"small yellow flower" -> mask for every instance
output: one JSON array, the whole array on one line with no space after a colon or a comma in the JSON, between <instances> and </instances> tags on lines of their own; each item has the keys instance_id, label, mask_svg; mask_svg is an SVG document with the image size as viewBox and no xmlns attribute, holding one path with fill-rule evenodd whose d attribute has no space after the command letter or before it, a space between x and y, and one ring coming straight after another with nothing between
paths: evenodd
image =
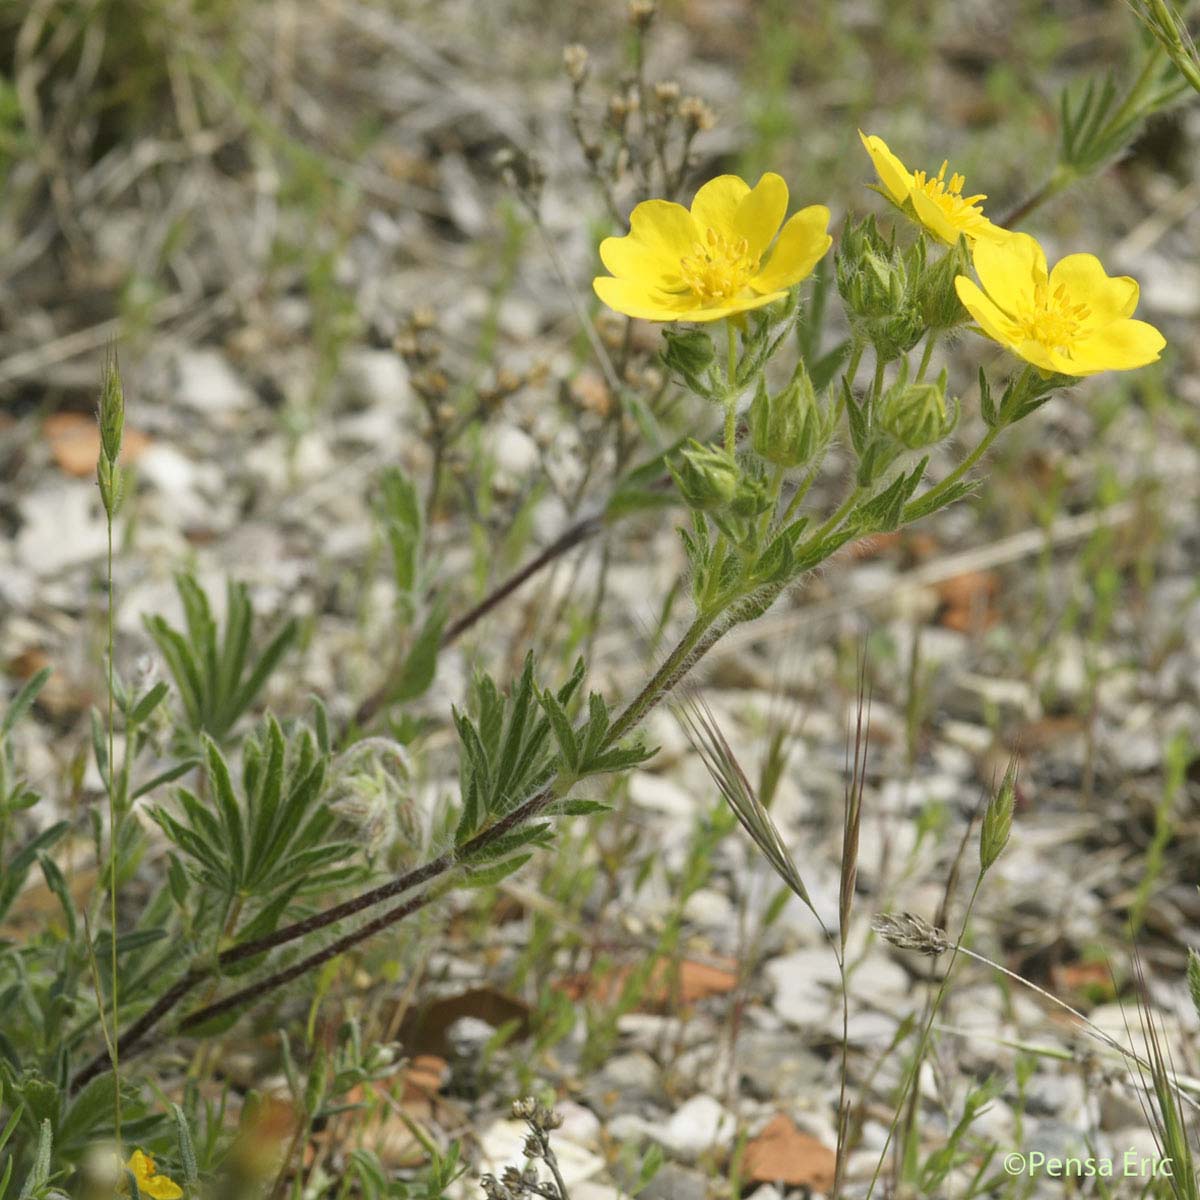
<instances>
[{"instance_id":1,"label":"small yellow flower","mask_svg":"<svg viewBox=\"0 0 1200 1200\"><path fill-rule=\"evenodd\" d=\"M910 172L880 137L864 134L860 129L859 135L886 190L896 204L902 207L909 201L916 216L925 227L945 244L954 245L961 234L971 241L1007 237L1007 231L995 225L983 215L978 203L987 198L985 194L963 196L965 178L956 172L946 181L948 161L944 161L936 177L928 177L924 171Z\"/></svg>"},{"instance_id":2,"label":"small yellow flower","mask_svg":"<svg viewBox=\"0 0 1200 1200\"><path fill-rule=\"evenodd\" d=\"M1042 248L1033 237L1015 232L1002 241L981 241L974 247L973 262L983 289L966 276L956 276L956 293L984 333L1043 371L1083 377L1111 369L1132 369L1157 360L1166 340L1150 323L1129 319L1137 306L1139 290L1134 278L1108 276L1099 260L1091 254L1072 254L1060 260L1050 272Z\"/></svg>"},{"instance_id":3,"label":"small yellow flower","mask_svg":"<svg viewBox=\"0 0 1200 1200\"><path fill-rule=\"evenodd\" d=\"M788 189L782 177L767 172L753 189L737 176L723 175L699 188L690 210L660 198L639 203L631 213L629 235L604 239L599 255L612 276L597 277L592 284L601 301L622 314L654 321L710 321L770 304L807 276L832 243L827 231L830 214L827 207L815 204L796 213L779 230L788 205ZM778 230L779 237L768 257L768 249Z\"/></svg>"},{"instance_id":4,"label":"small yellow flower","mask_svg":"<svg viewBox=\"0 0 1200 1200\"><path fill-rule=\"evenodd\" d=\"M157 1200L179 1200L184 1194L182 1189L167 1176L158 1174L152 1157L139 1150L135 1150L126 1164L128 1170L132 1172L142 1195Z\"/></svg>"}]
</instances>

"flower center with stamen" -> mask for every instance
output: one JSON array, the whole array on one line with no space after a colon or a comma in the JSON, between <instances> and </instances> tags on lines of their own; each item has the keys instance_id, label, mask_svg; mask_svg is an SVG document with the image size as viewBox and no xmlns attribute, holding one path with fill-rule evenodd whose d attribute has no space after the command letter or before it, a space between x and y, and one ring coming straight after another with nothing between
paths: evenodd
<instances>
[{"instance_id":1,"label":"flower center with stamen","mask_svg":"<svg viewBox=\"0 0 1200 1200\"><path fill-rule=\"evenodd\" d=\"M682 279L695 295L704 301L726 301L742 293L759 268L759 257L751 255L747 238L729 238L707 227L703 242L695 243L691 254L681 259L680 272Z\"/></svg>"},{"instance_id":2,"label":"flower center with stamen","mask_svg":"<svg viewBox=\"0 0 1200 1200\"><path fill-rule=\"evenodd\" d=\"M987 198L985 193L964 197L962 193L966 179L959 173L954 173L947 182L945 178L948 167L948 160L944 160L936 177L929 178L924 171L916 171L913 175L913 188L923 192L938 205L948 219L960 227L968 227L984 215L978 205Z\"/></svg>"},{"instance_id":3,"label":"flower center with stamen","mask_svg":"<svg viewBox=\"0 0 1200 1200\"><path fill-rule=\"evenodd\" d=\"M1090 308L1084 303L1071 304L1064 284L1060 284L1051 294L1047 283L1039 282L1035 285L1033 306L1018 314L1017 323L1026 337L1060 353L1069 353L1081 325L1090 314Z\"/></svg>"}]
</instances>

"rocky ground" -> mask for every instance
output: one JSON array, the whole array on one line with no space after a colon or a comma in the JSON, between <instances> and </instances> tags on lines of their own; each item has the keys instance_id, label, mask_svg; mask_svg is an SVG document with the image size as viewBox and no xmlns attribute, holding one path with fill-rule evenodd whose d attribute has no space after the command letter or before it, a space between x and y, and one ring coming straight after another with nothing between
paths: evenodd
<instances>
[{"instance_id":1,"label":"rocky ground","mask_svg":"<svg viewBox=\"0 0 1200 1200\"><path fill-rule=\"evenodd\" d=\"M218 599L228 574L249 582L259 612L303 616L308 633L268 700L284 710L315 691L344 719L376 682L394 599L372 510L377 469L390 463L427 478L426 412L397 339L416 308L428 308L453 375L487 389L506 370L521 382L485 428L495 494L493 580L600 499L575 500L586 443L604 426L605 382L579 347L577 305L589 303L593 237L605 218L571 136L558 54L565 41L587 41L610 64L624 35L616 4L539 19L532 6L332 4L245 32L287 60L267 97L337 167L319 208L300 200L275 155L249 152L236 124L108 149L43 219L11 210L0 238L0 664L10 687L49 662L56 672L20 742L32 778L55 796L102 690L104 518L97 497L89 419L103 346L120 327L135 491L119 525L116 570L118 661L127 674L161 672L141 619L152 612L180 619L171 573L187 564ZM836 926L841 810L858 657L866 648L873 688L849 1019L851 1093L861 1101L862 1132L851 1176L868 1180L885 1141L904 1057L884 1052L937 976L926 959L889 950L868 929L878 909L938 913L967 823L1012 756L1021 768L1015 836L978 899L968 945L1074 1005L1123 1042L1137 1027L1129 921L1159 820L1170 832L1137 939L1151 1004L1182 1074L1192 1072L1200 1026L1185 983L1187 946L1200 944L1196 762L1200 760L1200 539L1195 317L1200 310L1195 108L1184 109L1132 158L1038 215L1031 226L1056 251L1087 248L1142 281L1141 316L1163 327L1171 347L1164 365L1131 380L1100 377L1056 399L1000 446L982 493L911 533L850 548L808 585L713 651L702 677L705 696L742 763L756 769L773 726L788 728L789 759L773 810L826 924ZM628 1146L661 1145L667 1162L643 1194L658 1200L699 1200L729 1176L730 1154L757 1200L829 1187L843 1018L835 964L810 914L796 903L763 924L777 881L738 829L717 840L681 915L679 988L655 990L614 1020L611 1048L594 1064L579 1028L531 1067L562 1096L558 1154L573 1200L604 1200L631 1188ZM800 50L776 97L763 93L764 34L736 3L708 0L666 11L650 65L704 95L722 120L701 142L697 178L767 151L762 109L782 106L781 165L798 197L862 211L875 204L855 122L940 157L945 142L1014 203L1043 169L1004 119L1003 66L1019 62L1030 34L974 35L967 15L938 4L922 53L945 102L931 112L900 50L853 87L893 32L882 4L839 5L800 31L842 57L837 69ZM467 1135L480 1171L519 1157L522 1126L506 1116L531 1045L517 1036L470 1082L459 1077L503 1019L490 1007L502 992L528 1029L540 982L567 989L595 1015L611 1000L580 980L578 947L550 946L538 971L518 976L537 911L583 922L618 969L640 960L675 914L678 882L717 795L672 713L662 709L649 726L661 753L627 782L619 825L657 853L635 887L639 850L613 894L569 912L547 867L527 868L507 891L514 918L486 929L453 921L424 969L429 996L485 995L421 1051L405 1102L446 1135ZM986 1077L998 1083L973 1132L1005 1149L1152 1151L1138 1092L1125 1065L1039 996L975 961L960 961L939 1022L935 1054L922 1081L924 1143L933 1149ZM596 682L620 698L644 677L660 603L683 567L671 520L659 513L606 532L608 596L594 635ZM590 595L603 561L596 541L565 558L445 653L423 709L443 723L477 659L518 662L555 599ZM550 169L542 212L552 257L490 164L505 142L537 153ZM1059 78L1082 69L1066 48L1082 44L1115 59L1131 22L1116 10L1082 43L1086 13L1068 5L1056 20ZM441 575L464 580L479 563L459 511L443 508L430 526ZM444 731L421 759L420 795L434 805L455 779ZM382 131L358 157L347 129L366 112ZM964 390L981 350L967 339L952 354ZM528 537L506 549L499 535L520 510ZM992 90L972 82L968 51L987 61ZM950 903L951 930L962 918L961 884ZM837 463L821 486L838 495Z\"/></svg>"}]
</instances>

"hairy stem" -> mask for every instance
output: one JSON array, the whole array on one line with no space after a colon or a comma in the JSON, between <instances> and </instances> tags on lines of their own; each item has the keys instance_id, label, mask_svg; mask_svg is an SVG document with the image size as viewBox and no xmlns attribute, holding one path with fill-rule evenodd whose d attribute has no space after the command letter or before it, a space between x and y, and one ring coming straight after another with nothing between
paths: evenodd
<instances>
[{"instance_id":1,"label":"hairy stem","mask_svg":"<svg viewBox=\"0 0 1200 1200\"><path fill-rule=\"evenodd\" d=\"M902 520L906 523L914 518L914 506L920 505L919 511L928 512L937 506L935 502L952 489L986 452L999 435L1003 427L998 424L988 431L970 454L943 480L907 506Z\"/></svg>"},{"instance_id":2,"label":"hairy stem","mask_svg":"<svg viewBox=\"0 0 1200 1200\"><path fill-rule=\"evenodd\" d=\"M224 950L217 959L221 967L241 962L308 935L440 877L475 858L495 842L536 816L557 797L551 784L459 847L356 897L261 937ZM183 1031L285 984L428 904L450 884L444 879L434 887L422 892L290 967L187 1016L179 1027ZM717 632L704 639L715 618L696 620L650 681L611 725L602 749L614 747L719 637ZM144 1044L151 1030L206 976L206 971L189 971L119 1038L120 1049L127 1055ZM71 1085L76 1090L102 1071L108 1057L102 1055L93 1060L76 1075Z\"/></svg>"}]
</instances>

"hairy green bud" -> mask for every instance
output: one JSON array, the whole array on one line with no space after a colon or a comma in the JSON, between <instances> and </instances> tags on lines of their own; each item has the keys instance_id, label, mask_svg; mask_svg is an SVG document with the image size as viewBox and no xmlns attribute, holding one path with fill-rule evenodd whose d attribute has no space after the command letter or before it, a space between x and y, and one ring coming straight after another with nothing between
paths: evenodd
<instances>
[{"instance_id":1,"label":"hairy green bud","mask_svg":"<svg viewBox=\"0 0 1200 1200\"><path fill-rule=\"evenodd\" d=\"M715 349L708 333L698 329L678 331L667 329L664 333L666 348L662 355L662 361L669 371L680 379L694 392L711 398L712 390L711 382L704 379L715 359Z\"/></svg>"},{"instance_id":2,"label":"hairy green bud","mask_svg":"<svg viewBox=\"0 0 1200 1200\"><path fill-rule=\"evenodd\" d=\"M730 504L730 510L735 516L746 519L751 519L760 515L772 506L772 497L766 477L760 473L747 471L741 475L738 485Z\"/></svg>"},{"instance_id":3,"label":"hairy green bud","mask_svg":"<svg viewBox=\"0 0 1200 1200\"><path fill-rule=\"evenodd\" d=\"M968 315L957 295L954 279L959 275L970 275L970 259L965 240L960 237L958 243L952 247L935 263L925 268L919 277L916 292L916 305L925 327L940 330L952 328L965 322Z\"/></svg>"},{"instance_id":4,"label":"hairy green bud","mask_svg":"<svg viewBox=\"0 0 1200 1200\"><path fill-rule=\"evenodd\" d=\"M957 419L957 404L953 401L948 407L945 393L946 375L944 370L935 383L908 384L906 371L902 371L900 377L883 396L880 408L880 422L884 430L906 448L915 450L931 445L943 439L952 431Z\"/></svg>"},{"instance_id":5,"label":"hairy green bud","mask_svg":"<svg viewBox=\"0 0 1200 1200\"><path fill-rule=\"evenodd\" d=\"M669 464L669 468L685 501L690 508L701 511L719 509L728 505L736 494L741 474L735 459L723 450L704 446L693 440L683 452L678 465Z\"/></svg>"},{"instance_id":6,"label":"hairy green bud","mask_svg":"<svg viewBox=\"0 0 1200 1200\"><path fill-rule=\"evenodd\" d=\"M812 383L804 365L800 363L787 386L778 395L770 395L761 376L756 394L749 411L749 429L752 448L761 459L784 468L802 466L812 458L820 442L821 420Z\"/></svg>"},{"instance_id":7,"label":"hairy green bud","mask_svg":"<svg viewBox=\"0 0 1200 1200\"><path fill-rule=\"evenodd\" d=\"M884 362L893 360L916 344L925 329L914 297L926 264L924 242L919 239L906 254L898 250L893 238L885 240L878 230L872 217L844 232L836 263L837 285L851 323L862 337L873 345Z\"/></svg>"}]
</instances>

